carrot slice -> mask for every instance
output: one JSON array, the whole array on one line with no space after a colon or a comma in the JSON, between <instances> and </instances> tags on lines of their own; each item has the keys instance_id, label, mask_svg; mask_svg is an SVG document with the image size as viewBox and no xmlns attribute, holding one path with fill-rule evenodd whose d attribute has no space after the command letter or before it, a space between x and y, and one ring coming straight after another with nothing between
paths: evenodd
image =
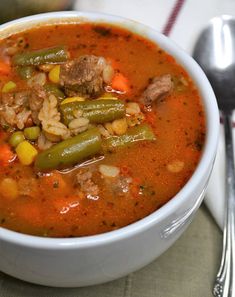
<instances>
[{"instance_id":1,"label":"carrot slice","mask_svg":"<svg viewBox=\"0 0 235 297\"><path fill-rule=\"evenodd\" d=\"M1 144L0 147L0 166L8 166L10 162L14 161L14 160L16 156L11 150L10 146L7 144Z\"/></svg>"},{"instance_id":2,"label":"carrot slice","mask_svg":"<svg viewBox=\"0 0 235 297\"><path fill-rule=\"evenodd\" d=\"M111 84L113 89L121 91L126 93L130 91L129 83L127 78L121 73L116 73L113 78L112 80L112 84Z\"/></svg>"},{"instance_id":3,"label":"carrot slice","mask_svg":"<svg viewBox=\"0 0 235 297\"><path fill-rule=\"evenodd\" d=\"M10 64L0 61L0 74L4 75L8 75L11 71L11 67Z\"/></svg>"}]
</instances>

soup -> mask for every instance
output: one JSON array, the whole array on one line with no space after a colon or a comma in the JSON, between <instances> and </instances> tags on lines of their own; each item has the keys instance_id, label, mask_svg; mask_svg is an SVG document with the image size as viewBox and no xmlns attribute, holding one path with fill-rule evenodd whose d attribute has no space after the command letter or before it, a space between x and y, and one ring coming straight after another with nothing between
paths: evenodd
<instances>
[{"instance_id":1,"label":"soup","mask_svg":"<svg viewBox=\"0 0 235 297\"><path fill-rule=\"evenodd\" d=\"M0 226L22 233L51 237L77 237L98 234L117 229L132 223L152 213L176 195L189 179L197 166L203 148L205 135L205 118L198 91L188 75L175 59L149 40L118 27L105 24L88 24L66 24L42 26L19 33L0 41L0 82L1 86L0 117Z\"/></svg>"}]
</instances>

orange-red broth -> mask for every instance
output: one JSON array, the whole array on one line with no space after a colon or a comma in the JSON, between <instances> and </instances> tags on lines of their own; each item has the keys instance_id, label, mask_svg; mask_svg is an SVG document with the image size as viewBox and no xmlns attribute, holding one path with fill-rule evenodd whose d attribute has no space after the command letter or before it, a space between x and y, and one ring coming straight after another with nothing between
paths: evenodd
<instances>
[{"instance_id":1,"label":"orange-red broth","mask_svg":"<svg viewBox=\"0 0 235 297\"><path fill-rule=\"evenodd\" d=\"M96 162L95 167L103 163L118 166L123 176L131 176L132 182L127 193L120 195L114 195L110 188L110 184L96 174L94 178L100 189L98 199L91 199L76 192L74 181L78 169L65 173L55 171L46 175L37 174L32 166L28 167L21 165L17 159L8 165L0 167L0 181L9 176L19 182L19 186L28 189L27 194L12 200L6 199L0 192L0 226L20 232L34 235L54 237L66 237L92 235L120 228L138 220L153 212L172 198L185 184L192 174L199 161L204 140L205 130L205 119L198 92L185 70L170 56L153 43L137 35L116 27L104 26L96 26L89 24L68 24L41 27L10 36L8 40L16 40L22 35L27 42L27 50L34 50L63 44L68 47L72 58L85 54L91 54L103 56L111 59L120 70L129 80L130 90L128 94L122 95L115 94L123 99L137 100L151 78L155 76L169 73L173 76L175 86L173 92L162 102L153 105L152 112L145 112L146 120L152 127L156 136L156 141L147 142L141 142L105 155L103 160ZM1 75L0 80L1 86L10 79L17 82L18 89L25 89L26 85L13 70L9 75ZM176 160L184 163L183 169L179 172L171 172L168 165ZM0 139L0 145L8 140L8 134L1 130ZM4 60L4 51L6 40L2 40L0 44L0 57Z\"/></svg>"}]
</instances>

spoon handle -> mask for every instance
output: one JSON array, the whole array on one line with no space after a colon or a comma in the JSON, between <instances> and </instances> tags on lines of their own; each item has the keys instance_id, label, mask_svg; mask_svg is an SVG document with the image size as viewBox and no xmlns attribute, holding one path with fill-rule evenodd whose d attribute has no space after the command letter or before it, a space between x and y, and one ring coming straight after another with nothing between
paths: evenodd
<instances>
[{"instance_id":1,"label":"spoon handle","mask_svg":"<svg viewBox=\"0 0 235 297\"><path fill-rule=\"evenodd\" d=\"M223 113L225 137L226 168L226 181L225 185L226 189L225 210L225 216L223 234L223 246L221 262L220 266L215 282L214 286L213 293L215 297L235 297L235 232L235 193L234 152L233 147L232 124L232 111L229 113Z\"/></svg>"}]
</instances>

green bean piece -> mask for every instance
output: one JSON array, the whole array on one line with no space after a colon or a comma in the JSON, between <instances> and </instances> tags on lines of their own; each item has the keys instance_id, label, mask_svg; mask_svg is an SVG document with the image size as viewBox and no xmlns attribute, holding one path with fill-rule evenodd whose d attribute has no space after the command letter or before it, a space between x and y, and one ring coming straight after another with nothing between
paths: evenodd
<instances>
[{"instance_id":1,"label":"green bean piece","mask_svg":"<svg viewBox=\"0 0 235 297\"><path fill-rule=\"evenodd\" d=\"M35 51L22 53L20 54L16 54L13 58L13 64L18 66L22 66L39 65L49 63L58 63L67 61L69 57L69 54L67 50L63 46L60 46L56 47L44 49L43 49Z\"/></svg>"},{"instance_id":2,"label":"green bean piece","mask_svg":"<svg viewBox=\"0 0 235 297\"><path fill-rule=\"evenodd\" d=\"M67 126L70 121L74 119L74 112L77 110L83 110L83 117L88 118L91 123L106 123L125 116L125 105L123 101L119 100L115 100L103 99L104 100L81 101L77 101L64 104L61 104L60 108L62 115L63 121Z\"/></svg>"},{"instance_id":3,"label":"green bean piece","mask_svg":"<svg viewBox=\"0 0 235 297\"><path fill-rule=\"evenodd\" d=\"M28 127L24 129L24 135L26 139L33 141L37 140L37 139L39 136L40 132L40 128L37 126L31 126L33 127Z\"/></svg>"},{"instance_id":4,"label":"green bean piece","mask_svg":"<svg viewBox=\"0 0 235 297\"><path fill-rule=\"evenodd\" d=\"M20 77L25 80L31 78L35 70L34 69L32 66L19 66L18 68L17 66L17 71Z\"/></svg>"},{"instance_id":5,"label":"green bean piece","mask_svg":"<svg viewBox=\"0 0 235 297\"><path fill-rule=\"evenodd\" d=\"M56 85L52 83L46 83L44 86L44 87L46 91L47 92L56 96L59 100L60 101L61 101L66 97L62 90Z\"/></svg>"},{"instance_id":6,"label":"green bean piece","mask_svg":"<svg viewBox=\"0 0 235 297\"><path fill-rule=\"evenodd\" d=\"M17 147L18 145L19 144L24 141L25 138L23 132L21 131L16 131L18 132L14 132L11 136L9 140L9 144L13 147Z\"/></svg>"},{"instance_id":7,"label":"green bean piece","mask_svg":"<svg viewBox=\"0 0 235 297\"><path fill-rule=\"evenodd\" d=\"M149 125L145 124L141 124L141 125L136 126L129 129L126 134L119 136L112 136L106 139L103 144L105 150L121 147L128 145L135 143L134 142L147 140L151 141L152 140L156 140L154 133Z\"/></svg>"},{"instance_id":8,"label":"green bean piece","mask_svg":"<svg viewBox=\"0 0 235 297\"><path fill-rule=\"evenodd\" d=\"M63 141L42 152L37 155L35 163L35 167L40 170L58 169L71 166L76 164L85 159L93 156L101 151L101 138L99 130L97 128L93 128L86 131L76 136Z\"/></svg>"}]
</instances>

